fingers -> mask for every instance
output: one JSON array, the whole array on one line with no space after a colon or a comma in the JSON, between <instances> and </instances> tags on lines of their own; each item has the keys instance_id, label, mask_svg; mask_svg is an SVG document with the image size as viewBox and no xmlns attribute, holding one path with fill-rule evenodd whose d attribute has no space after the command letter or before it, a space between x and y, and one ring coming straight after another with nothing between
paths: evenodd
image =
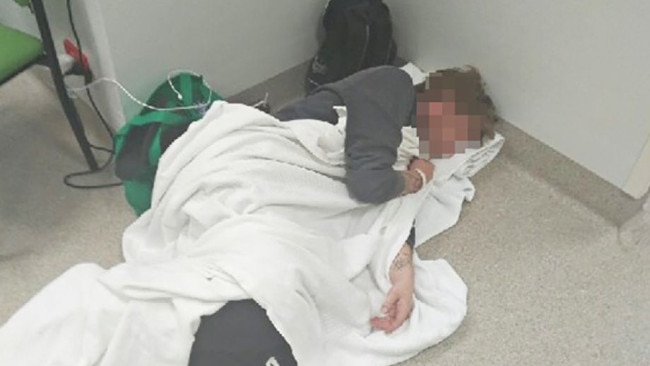
<instances>
[{"instance_id":1,"label":"fingers","mask_svg":"<svg viewBox=\"0 0 650 366\"><path fill-rule=\"evenodd\" d=\"M371 319L371 326L376 329L380 330L385 331L390 328L391 324L391 322L390 318L386 317L381 317L383 318L377 317L375 317Z\"/></svg>"},{"instance_id":2,"label":"fingers","mask_svg":"<svg viewBox=\"0 0 650 366\"><path fill-rule=\"evenodd\" d=\"M375 317L371 319L371 324L373 328L381 330L387 333L391 333L400 327L409 317L412 310L412 305L407 301L398 301L395 308L395 311L393 312L394 316L388 315L384 317Z\"/></svg>"},{"instance_id":3,"label":"fingers","mask_svg":"<svg viewBox=\"0 0 650 366\"><path fill-rule=\"evenodd\" d=\"M397 303L399 299L399 293L394 285L389 292L386 299L383 304L381 310L383 317L375 317L371 319L371 324L374 328L387 331L388 333L389 329L393 329L394 325L393 323L397 313Z\"/></svg>"},{"instance_id":4,"label":"fingers","mask_svg":"<svg viewBox=\"0 0 650 366\"><path fill-rule=\"evenodd\" d=\"M396 313L394 318L393 328L388 330L389 333L400 327L409 317L412 310L412 302L405 299L398 301L396 308Z\"/></svg>"},{"instance_id":5,"label":"fingers","mask_svg":"<svg viewBox=\"0 0 650 366\"><path fill-rule=\"evenodd\" d=\"M387 314L390 309L396 305L400 297L400 294L397 286L393 286L390 290L384 303L381 310L383 314Z\"/></svg>"},{"instance_id":6,"label":"fingers","mask_svg":"<svg viewBox=\"0 0 650 366\"><path fill-rule=\"evenodd\" d=\"M387 308L382 307L382 312L383 316L393 318L396 316L397 312L397 307L394 303L393 305Z\"/></svg>"},{"instance_id":7,"label":"fingers","mask_svg":"<svg viewBox=\"0 0 650 366\"><path fill-rule=\"evenodd\" d=\"M429 161L427 160L425 160L425 164L427 167L426 173L427 175L427 181L431 181L433 178L435 170L435 165Z\"/></svg>"},{"instance_id":8,"label":"fingers","mask_svg":"<svg viewBox=\"0 0 650 366\"><path fill-rule=\"evenodd\" d=\"M387 298L382 307L382 313L386 315L383 317L375 317L371 319L371 324L373 328L385 331L387 333L391 333L402 325L410 315L413 307L413 302L411 297L402 297L397 287L394 286L389 292Z\"/></svg>"}]
</instances>

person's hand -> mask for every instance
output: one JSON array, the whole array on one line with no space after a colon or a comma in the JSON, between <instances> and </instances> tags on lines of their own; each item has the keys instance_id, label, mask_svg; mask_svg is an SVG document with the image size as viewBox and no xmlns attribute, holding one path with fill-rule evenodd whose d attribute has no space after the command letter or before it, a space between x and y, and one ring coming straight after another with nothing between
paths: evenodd
<instances>
[{"instance_id":1,"label":"person's hand","mask_svg":"<svg viewBox=\"0 0 650 366\"><path fill-rule=\"evenodd\" d=\"M382 312L386 316L372 318L371 323L372 327L390 333L400 327L409 317L414 306L414 271L412 263L412 248L406 243L397 255L392 264L389 273L389 278L393 286L392 286L382 307Z\"/></svg>"},{"instance_id":2,"label":"person's hand","mask_svg":"<svg viewBox=\"0 0 650 366\"><path fill-rule=\"evenodd\" d=\"M408 170L404 171L400 171L404 181L404 188L401 194L405 195L417 192L422 188L422 179L420 175L415 171Z\"/></svg>"},{"instance_id":3,"label":"person's hand","mask_svg":"<svg viewBox=\"0 0 650 366\"><path fill-rule=\"evenodd\" d=\"M410 171L416 171L417 168L422 171L425 175L427 179L427 182L430 182L433 178L434 173L435 169L435 165L432 163L430 161L418 158L414 158L410 163L408 169Z\"/></svg>"}]
</instances>

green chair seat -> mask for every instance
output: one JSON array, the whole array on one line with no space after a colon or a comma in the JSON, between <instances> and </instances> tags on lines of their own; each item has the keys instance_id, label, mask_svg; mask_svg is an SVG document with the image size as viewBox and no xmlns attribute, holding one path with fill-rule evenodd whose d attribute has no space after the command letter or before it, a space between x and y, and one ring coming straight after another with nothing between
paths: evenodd
<instances>
[{"instance_id":1,"label":"green chair seat","mask_svg":"<svg viewBox=\"0 0 650 366\"><path fill-rule=\"evenodd\" d=\"M11 75L19 71L36 60L43 55L43 47L40 40L27 34L0 24L0 81L4 80Z\"/></svg>"},{"instance_id":2,"label":"green chair seat","mask_svg":"<svg viewBox=\"0 0 650 366\"><path fill-rule=\"evenodd\" d=\"M74 103L69 97L57 57L57 51L54 44L44 5L42 0L13 0L17 5L25 7L29 6L35 17L39 29L40 39L0 24L0 85L11 79L37 62L49 67L56 92L73 132L91 172L100 170L91 148L92 146L88 141L84 128Z\"/></svg>"}]
</instances>

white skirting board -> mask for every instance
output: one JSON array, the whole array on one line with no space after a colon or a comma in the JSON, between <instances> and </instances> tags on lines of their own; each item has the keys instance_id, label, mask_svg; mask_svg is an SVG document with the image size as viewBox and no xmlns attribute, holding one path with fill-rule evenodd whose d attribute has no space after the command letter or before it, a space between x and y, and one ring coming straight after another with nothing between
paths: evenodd
<instances>
[{"instance_id":1,"label":"white skirting board","mask_svg":"<svg viewBox=\"0 0 650 366\"><path fill-rule=\"evenodd\" d=\"M650 245L650 196L648 196L642 210L636 215L622 225L619 231L619 239L623 245Z\"/></svg>"}]
</instances>

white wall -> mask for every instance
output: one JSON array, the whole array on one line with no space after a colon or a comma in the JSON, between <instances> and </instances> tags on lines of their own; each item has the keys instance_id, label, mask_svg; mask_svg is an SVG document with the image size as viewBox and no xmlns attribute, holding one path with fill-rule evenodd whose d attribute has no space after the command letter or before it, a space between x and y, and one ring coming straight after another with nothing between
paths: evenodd
<instances>
[{"instance_id":1,"label":"white wall","mask_svg":"<svg viewBox=\"0 0 650 366\"><path fill-rule=\"evenodd\" d=\"M95 74L110 77L114 76L112 60L104 31L103 19L97 5L99 0L72 0L71 5L73 16L83 47L83 51L89 58L91 68ZM66 0L46 0L44 2L55 45L59 53L63 53L63 42L64 38L74 39L68 17L66 4ZM37 24L29 9L20 7L12 1L0 1L0 22L36 36L40 37ZM119 93L109 85L99 85L92 88L93 94L99 105L101 112L114 127L118 127L123 123L124 117L120 104ZM66 82L69 87L80 87L84 84L81 78L73 76L66 78ZM85 92L79 92L78 95L88 103Z\"/></svg>"},{"instance_id":2,"label":"white wall","mask_svg":"<svg viewBox=\"0 0 650 366\"><path fill-rule=\"evenodd\" d=\"M189 69L204 75L212 87L224 97L231 96L303 62L312 56L317 46L316 35L319 19L326 2L322 0L136 0L72 0L73 13L82 42L96 77L107 77L116 79L141 100L146 100L155 87L165 80L169 71L176 69ZM140 107L112 84L101 84L93 88L95 99L113 127L118 128L131 116L139 112ZM60 49L64 38L72 38L64 0L46 0L46 5L56 44ZM0 5L0 20L9 19L9 24L38 35L38 30L29 12L16 6L12 1L2 1ZM79 81L69 77L68 82L72 86L81 86Z\"/></svg>"},{"instance_id":3,"label":"white wall","mask_svg":"<svg viewBox=\"0 0 650 366\"><path fill-rule=\"evenodd\" d=\"M604 0L407 0L386 0L392 11L400 53L427 70L466 64L476 65L482 73L503 118L619 187L623 189L650 134L647 105L650 98L650 73L646 62L650 57L650 43L645 39L650 32L650 2L645 0L608 1Z\"/></svg>"},{"instance_id":4,"label":"white wall","mask_svg":"<svg viewBox=\"0 0 650 366\"><path fill-rule=\"evenodd\" d=\"M35 20L27 8L22 8L12 1L0 1L0 23L1 23L7 26L15 28L32 35L36 36L39 34L37 25Z\"/></svg>"},{"instance_id":5,"label":"white wall","mask_svg":"<svg viewBox=\"0 0 650 366\"><path fill-rule=\"evenodd\" d=\"M99 2L117 79L141 99L145 99L156 86L166 79L167 73L174 69L191 69L204 75L212 87L226 98L303 62L314 54L317 46L316 37L317 23L325 3L323 0L154 0L112 0ZM132 115L141 108L123 96L122 98L127 117Z\"/></svg>"}]
</instances>

